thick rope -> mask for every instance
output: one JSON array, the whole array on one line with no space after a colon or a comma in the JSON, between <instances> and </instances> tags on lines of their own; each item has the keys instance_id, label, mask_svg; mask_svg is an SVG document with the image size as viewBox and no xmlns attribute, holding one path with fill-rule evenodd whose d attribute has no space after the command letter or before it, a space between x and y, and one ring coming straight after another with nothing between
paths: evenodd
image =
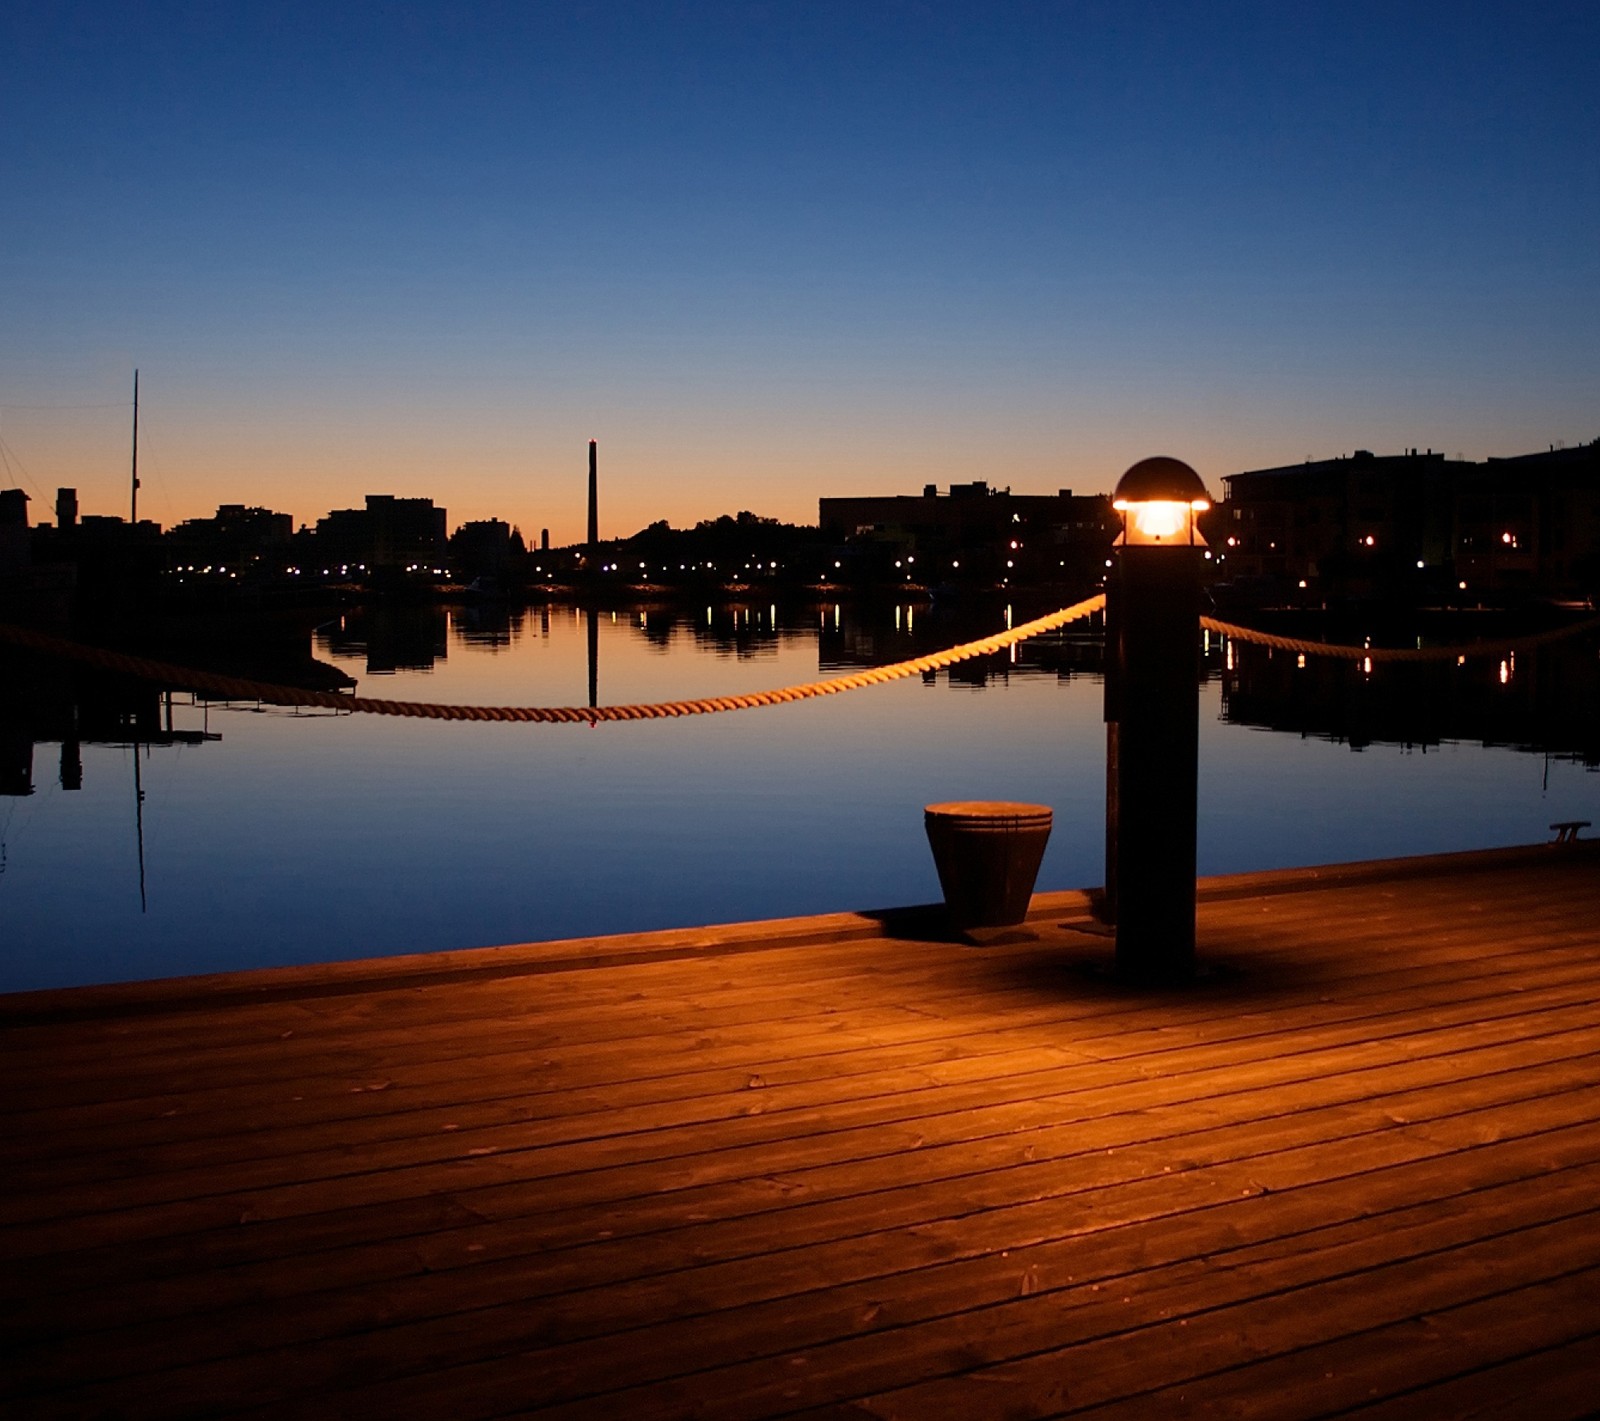
<instances>
[{"instance_id":1,"label":"thick rope","mask_svg":"<svg viewBox=\"0 0 1600 1421\"><path fill-rule=\"evenodd\" d=\"M766 691L682 701L588 707L512 707L453 705L385 700L288 687L210 673L58 639L17 626L0 624L0 640L30 650L145 680L240 699L287 706L325 708L358 713L457 721L577 723L655 719L749 709L789 703L903 679L998 651L1089 616L1104 607L1104 595L1096 596L1006 631L917 658L838 677Z\"/></svg>"},{"instance_id":2,"label":"thick rope","mask_svg":"<svg viewBox=\"0 0 1600 1421\"><path fill-rule=\"evenodd\" d=\"M1245 642L1303 654L1371 662L1424 662L1504 655L1600 628L1600 615L1567 626L1516 638L1454 646L1419 648L1385 648L1332 644L1300 638L1284 637L1202 615L1199 622L1202 628Z\"/></svg>"}]
</instances>

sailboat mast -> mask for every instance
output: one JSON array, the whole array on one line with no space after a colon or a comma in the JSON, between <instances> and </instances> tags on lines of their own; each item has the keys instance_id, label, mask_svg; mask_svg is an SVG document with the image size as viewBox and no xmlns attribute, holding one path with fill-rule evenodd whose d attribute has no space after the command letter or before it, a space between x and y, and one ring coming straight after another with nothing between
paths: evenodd
<instances>
[{"instance_id":1,"label":"sailboat mast","mask_svg":"<svg viewBox=\"0 0 1600 1421\"><path fill-rule=\"evenodd\" d=\"M131 473L131 486L130 525L137 525L138 490L140 486L137 469L138 461L138 431L139 383L137 367L134 372L133 389L132 454Z\"/></svg>"}]
</instances>

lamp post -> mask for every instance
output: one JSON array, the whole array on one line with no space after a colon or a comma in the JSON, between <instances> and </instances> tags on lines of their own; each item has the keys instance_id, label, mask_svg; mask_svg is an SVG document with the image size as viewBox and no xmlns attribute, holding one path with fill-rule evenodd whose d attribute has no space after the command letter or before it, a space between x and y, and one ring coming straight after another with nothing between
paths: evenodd
<instances>
[{"instance_id":1,"label":"lamp post","mask_svg":"<svg viewBox=\"0 0 1600 1421\"><path fill-rule=\"evenodd\" d=\"M1194 968L1200 580L1204 542L1196 526L1197 515L1211 506L1204 485L1193 469L1176 459L1152 457L1132 466L1117 484L1112 503L1124 519L1107 591L1107 664L1105 717L1108 725L1107 826L1107 907L1116 924L1116 965L1119 976L1134 982L1161 983L1187 980Z\"/></svg>"}]
</instances>

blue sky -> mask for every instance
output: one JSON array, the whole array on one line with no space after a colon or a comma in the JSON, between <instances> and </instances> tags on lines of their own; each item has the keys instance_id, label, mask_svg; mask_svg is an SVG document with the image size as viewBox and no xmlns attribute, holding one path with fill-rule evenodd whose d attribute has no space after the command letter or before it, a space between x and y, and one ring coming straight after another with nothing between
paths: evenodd
<instances>
[{"instance_id":1,"label":"blue sky","mask_svg":"<svg viewBox=\"0 0 1600 1421\"><path fill-rule=\"evenodd\" d=\"M1 97L4 206L0 218L0 472L48 504L56 484L76 484L88 512L124 510L128 382L141 368L143 511L168 523L241 500L287 510L304 522L374 491L434 495L456 521L497 514L565 541L581 534L586 440L601 440L604 532L737 510L810 521L817 496L983 478L1024 492L1108 488L1126 465L1154 451L1184 456L1206 476L1364 447L1502 455L1600 436L1600 87L1600 8L1590 4L1018 4L108 5L21 1L0 24L13 64Z\"/></svg>"}]
</instances>

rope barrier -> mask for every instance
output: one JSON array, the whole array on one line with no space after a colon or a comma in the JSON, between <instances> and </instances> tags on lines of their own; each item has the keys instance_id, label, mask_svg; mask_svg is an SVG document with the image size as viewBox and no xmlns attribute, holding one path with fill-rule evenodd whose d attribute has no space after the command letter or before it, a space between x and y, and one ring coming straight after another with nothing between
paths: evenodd
<instances>
[{"instance_id":1,"label":"rope barrier","mask_svg":"<svg viewBox=\"0 0 1600 1421\"><path fill-rule=\"evenodd\" d=\"M1334 644L1273 634L1202 615L1199 622L1202 628L1245 642L1302 654L1378 662L1429 662L1507 654L1600 628L1600 615L1567 626L1498 642L1422 648L1382 648Z\"/></svg>"},{"instance_id":2,"label":"rope barrier","mask_svg":"<svg viewBox=\"0 0 1600 1421\"><path fill-rule=\"evenodd\" d=\"M1105 606L1103 593L1001 633L920 657L843 676L765 691L681 701L588 707L516 707L454 705L386 700L281 686L211 673L62 640L13 625L0 624L0 640L22 648L158 683L276 705L335 709L349 712L440 720L555 723L586 723L671 718L785 704L903 679L998 651L1089 616Z\"/></svg>"}]
</instances>

